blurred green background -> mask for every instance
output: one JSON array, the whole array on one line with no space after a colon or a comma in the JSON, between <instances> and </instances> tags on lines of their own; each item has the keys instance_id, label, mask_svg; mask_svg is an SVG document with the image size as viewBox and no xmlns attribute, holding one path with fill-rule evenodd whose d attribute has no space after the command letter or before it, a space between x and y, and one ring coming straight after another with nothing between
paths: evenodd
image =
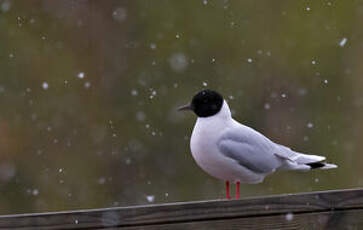
<instances>
[{"instance_id":1,"label":"blurred green background","mask_svg":"<svg viewBox=\"0 0 363 230\"><path fill-rule=\"evenodd\" d=\"M174 108L189 101L196 92L204 88L216 89L226 97L237 120L260 131L273 140L302 152L325 155L330 161L339 165L339 169L304 173L282 172L267 177L263 184L241 186L242 197L356 187L363 186L362 148L363 62L363 1L273 1L191 0L187 1L149 0L128 1L64 0L51 1L43 0L22 1L2 0L0 6L0 214L91 208L224 198L224 183L208 176L195 163L189 151L189 140L196 117L190 113L178 113Z\"/></svg>"}]
</instances>

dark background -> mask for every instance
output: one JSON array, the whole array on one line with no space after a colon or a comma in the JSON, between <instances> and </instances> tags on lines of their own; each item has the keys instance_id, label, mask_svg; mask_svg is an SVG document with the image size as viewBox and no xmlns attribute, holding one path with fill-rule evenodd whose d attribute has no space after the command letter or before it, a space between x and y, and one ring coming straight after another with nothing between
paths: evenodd
<instances>
[{"instance_id":1,"label":"dark background","mask_svg":"<svg viewBox=\"0 0 363 230\"><path fill-rule=\"evenodd\" d=\"M357 187L363 185L362 146L363 67L362 62L363 40L363 3L359 1L284 1L190 0L186 1L146 0L131 1L61 0L53 1L43 0L21 1L1 0L0 6L0 214L133 205L155 203L224 198L224 183L208 176L194 163L189 148L189 138L196 118L193 114L177 113L175 108L189 101L194 93L204 88L216 89L226 97L237 120L260 131L273 140L303 152L325 155L330 161L339 165L339 169L304 173L280 172L266 178L263 184L241 186L241 197Z\"/></svg>"}]
</instances>

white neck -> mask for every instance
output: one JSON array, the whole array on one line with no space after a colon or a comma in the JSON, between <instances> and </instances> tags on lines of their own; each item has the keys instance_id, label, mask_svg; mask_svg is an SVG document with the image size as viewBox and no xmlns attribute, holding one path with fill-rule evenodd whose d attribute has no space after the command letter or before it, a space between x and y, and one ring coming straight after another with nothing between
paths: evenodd
<instances>
[{"instance_id":1,"label":"white neck","mask_svg":"<svg viewBox=\"0 0 363 230\"><path fill-rule=\"evenodd\" d=\"M194 154L201 151L201 146L203 147L212 145L214 149L214 145L217 141L219 137L223 132L224 129L229 128L233 124L233 120L231 114L228 104L224 100L221 110L216 114L212 116L206 117L198 117L198 118L193 129L191 140L191 145L192 153Z\"/></svg>"}]
</instances>

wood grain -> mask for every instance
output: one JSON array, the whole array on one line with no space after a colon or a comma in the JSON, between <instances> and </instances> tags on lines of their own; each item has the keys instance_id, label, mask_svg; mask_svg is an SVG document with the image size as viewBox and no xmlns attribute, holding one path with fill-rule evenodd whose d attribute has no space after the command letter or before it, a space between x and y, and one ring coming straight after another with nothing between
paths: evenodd
<instances>
[{"instance_id":1,"label":"wood grain","mask_svg":"<svg viewBox=\"0 0 363 230\"><path fill-rule=\"evenodd\" d=\"M188 202L128 207L86 210L28 214L8 215L0 216L0 229L119 229L218 229L315 229L310 226L316 226L316 229L323 229L327 226L337 226L342 223L352 222L352 227L362 223L363 218L363 189L352 189L348 190L325 191L309 193L281 195L275 196L251 198L230 201L224 200ZM292 220L287 221L286 214L293 215ZM359 228L341 228L345 229L361 229ZM353 221L354 217L360 219ZM332 225L335 220L336 224Z\"/></svg>"},{"instance_id":2,"label":"wood grain","mask_svg":"<svg viewBox=\"0 0 363 230\"><path fill-rule=\"evenodd\" d=\"M248 230L252 229L261 230L285 230L292 229L319 230L324 229L328 230L345 229L349 230L356 229L363 229L363 210L350 210L348 211L318 212L314 213L307 213L293 214L291 219L286 217L287 215L258 216L254 217L205 221L200 221L184 223L177 223L131 227L120 227L112 228L110 229L135 230L143 229L148 230L206 230Z\"/></svg>"}]
</instances>

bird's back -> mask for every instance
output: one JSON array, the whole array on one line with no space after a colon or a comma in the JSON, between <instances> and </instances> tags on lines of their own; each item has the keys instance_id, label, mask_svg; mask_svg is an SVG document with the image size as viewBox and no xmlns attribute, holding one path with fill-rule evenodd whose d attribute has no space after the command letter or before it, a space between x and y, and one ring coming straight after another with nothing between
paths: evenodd
<instances>
[{"instance_id":1,"label":"bird's back","mask_svg":"<svg viewBox=\"0 0 363 230\"><path fill-rule=\"evenodd\" d=\"M239 123L233 119L233 124L230 128L225 130L218 143L219 147L223 153L229 156L238 161L243 165L251 167L254 171L267 174L273 172L283 164L283 161L277 157L274 153L278 151L278 146L273 142L262 134L255 130L249 127Z\"/></svg>"}]
</instances>

